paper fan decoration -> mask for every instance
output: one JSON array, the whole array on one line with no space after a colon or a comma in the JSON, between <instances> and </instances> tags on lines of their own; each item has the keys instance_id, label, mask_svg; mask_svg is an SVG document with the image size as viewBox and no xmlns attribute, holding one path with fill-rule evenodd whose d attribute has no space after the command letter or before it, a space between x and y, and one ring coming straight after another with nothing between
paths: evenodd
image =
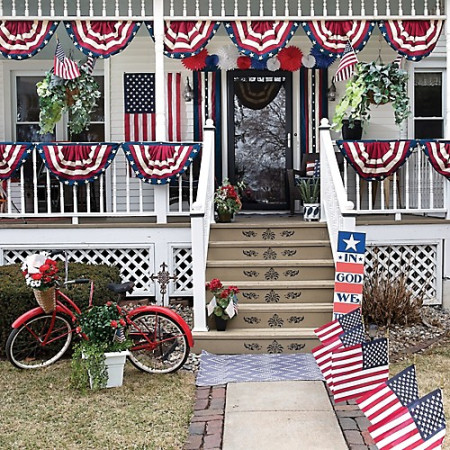
<instances>
[{"instance_id":1,"label":"paper fan decoration","mask_svg":"<svg viewBox=\"0 0 450 450\"><path fill-rule=\"evenodd\" d=\"M308 55L304 55L302 59L302 65L306 68L310 69L314 68L316 64L316 60L314 56L310 54Z\"/></svg>"},{"instance_id":2,"label":"paper fan decoration","mask_svg":"<svg viewBox=\"0 0 450 450\"><path fill-rule=\"evenodd\" d=\"M316 68L323 69L327 68L336 60L336 56L327 54L326 54L320 50L322 49L316 47L312 47L311 51L311 55L315 58L316 62Z\"/></svg>"},{"instance_id":3,"label":"paper fan decoration","mask_svg":"<svg viewBox=\"0 0 450 450\"><path fill-rule=\"evenodd\" d=\"M262 60L254 59L252 59L251 64L252 69L261 70L265 70L266 68L266 61Z\"/></svg>"},{"instance_id":4,"label":"paper fan decoration","mask_svg":"<svg viewBox=\"0 0 450 450\"><path fill-rule=\"evenodd\" d=\"M237 60L239 56L239 52L235 45L228 45L217 50L218 62L218 67L222 70L228 71L229 70L233 70L237 68Z\"/></svg>"},{"instance_id":5,"label":"paper fan decoration","mask_svg":"<svg viewBox=\"0 0 450 450\"><path fill-rule=\"evenodd\" d=\"M272 57L267 60L267 69L271 71L275 71L279 70L281 65L280 62L277 57Z\"/></svg>"},{"instance_id":6,"label":"paper fan decoration","mask_svg":"<svg viewBox=\"0 0 450 450\"><path fill-rule=\"evenodd\" d=\"M302 58L303 54L299 48L295 46L288 46L279 51L278 55L278 59L280 63L281 70L284 70L293 72L299 70L302 64Z\"/></svg>"},{"instance_id":7,"label":"paper fan decoration","mask_svg":"<svg viewBox=\"0 0 450 450\"><path fill-rule=\"evenodd\" d=\"M207 68L210 69L216 69L219 59L217 55L215 54L211 55L208 55L205 60Z\"/></svg>"},{"instance_id":8,"label":"paper fan decoration","mask_svg":"<svg viewBox=\"0 0 450 450\"><path fill-rule=\"evenodd\" d=\"M245 70L250 69L251 65L251 58L247 56L239 56L237 60L237 65L240 70Z\"/></svg>"},{"instance_id":9,"label":"paper fan decoration","mask_svg":"<svg viewBox=\"0 0 450 450\"><path fill-rule=\"evenodd\" d=\"M181 61L185 68L194 71L196 71L204 69L207 65L206 60L208 56L208 50L204 49L197 54L197 55L186 58L185 58Z\"/></svg>"}]
</instances>

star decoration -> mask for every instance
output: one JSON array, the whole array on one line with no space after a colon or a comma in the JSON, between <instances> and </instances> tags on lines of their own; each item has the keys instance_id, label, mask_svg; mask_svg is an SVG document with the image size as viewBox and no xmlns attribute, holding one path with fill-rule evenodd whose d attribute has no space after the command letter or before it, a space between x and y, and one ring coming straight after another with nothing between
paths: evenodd
<instances>
[{"instance_id":1,"label":"star decoration","mask_svg":"<svg viewBox=\"0 0 450 450\"><path fill-rule=\"evenodd\" d=\"M349 239L343 239L343 240L346 244L346 251L350 249L352 249L355 251L357 251L356 245L360 242L359 240L355 240L353 234L351 234Z\"/></svg>"}]
</instances>

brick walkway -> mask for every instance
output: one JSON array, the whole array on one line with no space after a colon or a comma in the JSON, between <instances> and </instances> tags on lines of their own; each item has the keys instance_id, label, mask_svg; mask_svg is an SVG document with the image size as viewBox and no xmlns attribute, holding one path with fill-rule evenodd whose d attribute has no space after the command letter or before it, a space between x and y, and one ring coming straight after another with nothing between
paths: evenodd
<instances>
[{"instance_id":1,"label":"brick walkway","mask_svg":"<svg viewBox=\"0 0 450 450\"><path fill-rule=\"evenodd\" d=\"M191 421L188 440L184 447L184 450L198 450L196 449L220 450L222 446L222 441L226 394L226 385L210 387L197 387L194 409L194 414ZM336 405L330 395L330 400L335 410L340 425L349 448L349 450L375 450L377 449L367 430L369 422L354 401L343 402Z\"/></svg>"}]
</instances>

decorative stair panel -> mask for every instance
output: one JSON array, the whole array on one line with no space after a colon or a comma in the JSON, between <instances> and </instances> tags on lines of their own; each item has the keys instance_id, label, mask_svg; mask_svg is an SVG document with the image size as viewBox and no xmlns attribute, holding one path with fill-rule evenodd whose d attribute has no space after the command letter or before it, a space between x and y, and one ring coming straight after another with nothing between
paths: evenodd
<instances>
[{"instance_id":1,"label":"decorative stair panel","mask_svg":"<svg viewBox=\"0 0 450 450\"><path fill-rule=\"evenodd\" d=\"M239 287L239 315L227 323L227 331L216 332L213 317L209 318L209 332L194 333L195 345L194 351L198 352L203 349L216 354L251 353L285 353L308 352L319 343L312 330L332 319L334 277L334 265L326 225L321 223L306 223L294 218L243 218L238 216L237 221L230 224L214 224L211 230L206 279L219 278L225 286L234 285ZM212 298L211 293L207 291L207 303Z\"/></svg>"}]
</instances>

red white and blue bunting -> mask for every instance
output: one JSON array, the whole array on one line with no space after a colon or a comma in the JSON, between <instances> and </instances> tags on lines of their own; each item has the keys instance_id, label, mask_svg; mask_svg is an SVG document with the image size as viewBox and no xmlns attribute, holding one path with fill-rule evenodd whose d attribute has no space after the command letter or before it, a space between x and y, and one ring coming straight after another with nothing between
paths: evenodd
<instances>
[{"instance_id":1,"label":"red white and blue bunting","mask_svg":"<svg viewBox=\"0 0 450 450\"><path fill-rule=\"evenodd\" d=\"M424 140L420 142L422 149L427 156L433 168L440 174L444 176L448 179L450 179L450 141L426 141Z\"/></svg>"},{"instance_id":2,"label":"red white and blue bunting","mask_svg":"<svg viewBox=\"0 0 450 450\"><path fill-rule=\"evenodd\" d=\"M427 56L433 51L437 43L443 27L443 20L390 20L380 22L379 27L385 39L390 46L401 55L412 61L418 61Z\"/></svg>"},{"instance_id":3,"label":"red white and blue bunting","mask_svg":"<svg viewBox=\"0 0 450 450\"><path fill-rule=\"evenodd\" d=\"M112 162L116 154L120 144L114 143L77 144L41 143L36 146L48 170L63 183L69 185L75 185L88 183L93 181L103 174Z\"/></svg>"},{"instance_id":4,"label":"red white and blue bunting","mask_svg":"<svg viewBox=\"0 0 450 450\"><path fill-rule=\"evenodd\" d=\"M132 21L102 21L79 20L75 21L64 21L67 32L78 49L86 55L98 58L107 58L124 50L130 43L139 29L141 23Z\"/></svg>"},{"instance_id":5,"label":"red white and blue bunting","mask_svg":"<svg viewBox=\"0 0 450 450\"><path fill-rule=\"evenodd\" d=\"M17 170L19 170L22 165L31 153L34 147L33 143L24 143L16 142L14 143L4 143L0 144L0 180L6 180L12 177Z\"/></svg>"},{"instance_id":6,"label":"red white and blue bunting","mask_svg":"<svg viewBox=\"0 0 450 450\"><path fill-rule=\"evenodd\" d=\"M165 21L164 54L170 58L179 59L196 55L205 48L208 43L215 34L220 24L219 22L213 21ZM153 22L145 22L146 25L152 39L154 40Z\"/></svg>"},{"instance_id":7,"label":"red white and blue bunting","mask_svg":"<svg viewBox=\"0 0 450 450\"><path fill-rule=\"evenodd\" d=\"M122 147L135 175L145 182L153 184L166 184L179 177L189 166L199 153L202 145L198 143L182 143L178 144L158 142L150 143L123 143Z\"/></svg>"},{"instance_id":8,"label":"red white and blue bunting","mask_svg":"<svg viewBox=\"0 0 450 450\"><path fill-rule=\"evenodd\" d=\"M303 28L315 48L319 48L321 52L331 56L341 55L344 51L346 45L349 40L355 52L361 51L366 45L375 25L375 22L350 20L346 21L308 21L302 23Z\"/></svg>"},{"instance_id":9,"label":"red white and blue bunting","mask_svg":"<svg viewBox=\"0 0 450 450\"><path fill-rule=\"evenodd\" d=\"M296 31L299 25L297 22L285 21L236 21L232 22L224 22L225 29L235 45L237 46L240 52L253 58L263 60L270 58L277 54L281 49L285 47Z\"/></svg>"},{"instance_id":10,"label":"red white and blue bunting","mask_svg":"<svg viewBox=\"0 0 450 450\"><path fill-rule=\"evenodd\" d=\"M59 22L34 20L16 21L5 20L0 22L0 53L6 58L20 60L30 58L40 51L47 45L54 33L57 27Z\"/></svg>"},{"instance_id":11,"label":"red white and blue bunting","mask_svg":"<svg viewBox=\"0 0 450 450\"><path fill-rule=\"evenodd\" d=\"M361 178L368 180L382 180L395 172L404 164L418 142L413 140L379 141L337 141L337 144L345 157Z\"/></svg>"}]
</instances>

